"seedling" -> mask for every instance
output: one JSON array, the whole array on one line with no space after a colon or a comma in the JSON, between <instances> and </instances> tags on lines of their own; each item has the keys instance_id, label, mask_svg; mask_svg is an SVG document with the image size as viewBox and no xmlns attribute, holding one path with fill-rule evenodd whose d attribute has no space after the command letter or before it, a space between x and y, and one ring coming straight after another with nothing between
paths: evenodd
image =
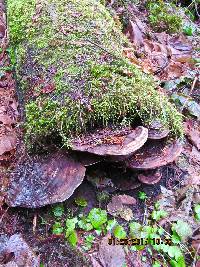
<instances>
[{"instance_id":1,"label":"seedling","mask_svg":"<svg viewBox=\"0 0 200 267\"><path fill-rule=\"evenodd\" d=\"M139 191L138 196L139 199L143 201L144 201L148 198L146 193L142 191Z\"/></svg>"}]
</instances>

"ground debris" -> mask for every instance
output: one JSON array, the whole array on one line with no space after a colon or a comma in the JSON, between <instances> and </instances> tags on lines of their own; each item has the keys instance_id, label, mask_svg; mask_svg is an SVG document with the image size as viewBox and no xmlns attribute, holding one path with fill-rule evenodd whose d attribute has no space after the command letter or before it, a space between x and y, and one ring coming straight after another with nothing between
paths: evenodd
<instances>
[{"instance_id":1,"label":"ground debris","mask_svg":"<svg viewBox=\"0 0 200 267\"><path fill-rule=\"evenodd\" d=\"M105 236L102 240L99 247L99 259L103 267L110 267L123 266L123 263L124 265L126 261L125 258L125 254L124 250L122 246L112 246L108 244L108 236Z\"/></svg>"},{"instance_id":2,"label":"ground debris","mask_svg":"<svg viewBox=\"0 0 200 267\"><path fill-rule=\"evenodd\" d=\"M21 267L19 266L28 267L39 267L40 262L39 257L36 256L31 249L24 239L22 238L21 234L16 234L12 236L9 239L5 238L3 244L2 241L2 237L0 240L0 247L1 245L0 252L0 266L3 267Z\"/></svg>"}]
</instances>

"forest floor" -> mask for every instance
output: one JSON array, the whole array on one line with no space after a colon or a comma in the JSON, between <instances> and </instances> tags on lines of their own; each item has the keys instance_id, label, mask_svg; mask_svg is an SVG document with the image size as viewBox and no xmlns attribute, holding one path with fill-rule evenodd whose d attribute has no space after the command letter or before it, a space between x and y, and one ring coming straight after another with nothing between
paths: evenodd
<instances>
[{"instance_id":1,"label":"forest floor","mask_svg":"<svg viewBox=\"0 0 200 267\"><path fill-rule=\"evenodd\" d=\"M163 11L161 6L157 12L155 5L148 8L141 1L113 1L107 1L107 8L111 13L117 23L123 23L123 30L133 45L133 49L123 51L130 60L145 72L153 74L161 90L176 104L184 119L185 136L183 141L183 150L179 158L175 162L159 168L154 171L146 173L146 177L159 175L159 182L154 184L141 183L138 179L139 172L130 171L116 163L101 162L87 167L84 181L75 191L73 195L65 202L36 209L14 208L8 207L4 202L4 197L9 179L8 174L15 161L16 136L21 136L20 127L15 127L20 120L16 98L14 74L9 59L9 44L7 38L4 4L0 0L0 34L1 42L0 67L0 117L1 129L0 150L2 166L0 173L1 177L0 214L0 266L28 266L63 267L67 266L122 267L174 266L179 267L189 266L194 267L200 267L200 123L200 108L199 53L200 33L199 29L200 19L198 12L199 4L194 1L184 7L180 6L178 16L182 19L184 27L177 31L160 15ZM17 254L19 258L26 258L26 262L21 265L16 264L15 255L8 250L6 255L1 253L9 237L18 234L24 238L20 242L27 242L26 248ZM108 238L112 235L117 239L134 238L132 245L108 245ZM12 120L2 115L5 107ZM171 11L170 15L176 12L175 6L168 5ZM178 28L178 18L175 17L174 28ZM148 18L151 11L151 19ZM139 235L133 236L133 232Z\"/></svg>"}]
</instances>

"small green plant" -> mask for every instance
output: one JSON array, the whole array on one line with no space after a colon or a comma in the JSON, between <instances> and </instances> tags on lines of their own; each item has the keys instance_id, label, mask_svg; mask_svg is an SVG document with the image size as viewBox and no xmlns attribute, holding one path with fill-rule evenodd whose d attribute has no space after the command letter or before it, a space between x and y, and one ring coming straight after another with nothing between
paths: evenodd
<instances>
[{"instance_id":1,"label":"small green plant","mask_svg":"<svg viewBox=\"0 0 200 267\"><path fill-rule=\"evenodd\" d=\"M194 26L190 25L187 25L183 27L183 32L188 36L192 36L194 33L196 29Z\"/></svg>"},{"instance_id":2,"label":"small green plant","mask_svg":"<svg viewBox=\"0 0 200 267\"><path fill-rule=\"evenodd\" d=\"M88 218L90 221L92 225L95 229L97 229L101 228L102 225L107 222L107 213L106 211L99 208L93 208L89 213Z\"/></svg>"},{"instance_id":3,"label":"small green plant","mask_svg":"<svg viewBox=\"0 0 200 267\"><path fill-rule=\"evenodd\" d=\"M88 204L86 199L79 197L81 198L76 198L75 201L76 204L81 207L86 207Z\"/></svg>"},{"instance_id":4,"label":"small green plant","mask_svg":"<svg viewBox=\"0 0 200 267\"><path fill-rule=\"evenodd\" d=\"M56 217L62 217L62 216L64 213L64 208L63 204L61 204L54 206L52 209L53 215Z\"/></svg>"},{"instance_id":5,"label":"small green plant","mask_svg":"<svg viewBox=\"0 0 200 267\"><path fill-rule=\"evenodd\" d=\"M182 26L182 19L180 15L178 14L178 10L176 6L173 4L165 3L164 1L160 0L158 1L148 1L147 7L149 11L149 21L152 26L154 30L159 32L164 31L171 33L179 32L181 30Z\"/></svg>"},{"instance_id":6,"label":"small green plant","mask_svg":"<svg viewBox=\"0 0 200 267\"><path fill-rule=\"evenodd\" d=\"M76 246L78 240L76 230L75 232L76 225L78 222L78 220L76 216L75 218L67 219L66 221L66 225L65 236L70 244L73 246Z\"/></svg>"},{"instance_id":7,"label":"small green plant","mask_svg":"<svg viewBox=\"0 0 200 267\"><path fill-rule=\"evenodd\" d=\"M117 225L117 222L114 218L113 220L109 220L108 219L106 229L108 233L109 231L109 234L116 225Z\"/></svg>"},{"instance_id":8,"label":"small green plant","mask_svg":"<svg viewBox=\"0 0 200 267\"><path fill-rule=\"evenodd\" d=\"M163 218L167 217L168 214L169 213L163 210L154 210L151 215L153 220L158 221Z\"/></svg>"},{"instance_id":9,"label":"small green plant","mask_svg":"<svg viewBox=\"0 0 200 267\"><path fill-rule=\"evenodd\" d=\"M139 191L138 196L139 199L143 201L147 199L148 198L145 192L141 191Z\"/></svg>"},{"instance_id":10,"label":"small green plant","mask_svg":"<svg viewBox=\"0 0 200 267\"><path fill-rule=\"evenodd\" d=\"M57 235L61 235L63 233L64 229L61 224L60 222L55 222L53 225L53 229L52 230L53 234Z\"/></svg>"},{"instance_id":11,"label":"small green plant","mask_svg":"<svg viewBox=\"0 0 200 267\"><path fill-rule=\"evenodd\" d=\"M113 233L115 237L119 239L123 239L126 238L126 234L127 235L125 230L124 229L121 225L116 225L113 230Z\"/></svg>"},{"instance_id":12,"label":"small green plant","mask_svg":"<svg viewBox=\"0 0 200 267\"><path fill-rule=\"evenodd\" d=\"M187 238L192 235L192 229L188 223L181 220L178 220L177 222L172 225L172 229L173 233L175 232L179 237L181 240L182 241L186 241Z\"/></svg>"},{"instance_id":13,"label":"small green plant","mask_svg":"<svg viewBox=\"0 0 200 267\"><path fill-rule=\"evenodd\" d=\"M95 236L91 234L87 236L86 236L84 244L83 249L87 251L91 249L94 241L95 240Z\"/></svg>"},{"instance_id":14,"label":"small green plant","mask_svg":"<svg viewBox=\"0 0 200 267\"><path fill-rule=\"evenodd\" d=\"M200 204L196 204L194 207L195 216L196 220L200 221Z\"/></svg>"},{"instance_id":15,"label":"small green plant","mask_svg":"<svg viewBox=\"0 0 200 267\"><path fill-rule=\"evenodd\" d=\"M78 225L80 229L82 229L86 231L89 231L93 229L93 227L91 223L89 218L83 215L79 215Z\"/></svg>"}]
</instances>

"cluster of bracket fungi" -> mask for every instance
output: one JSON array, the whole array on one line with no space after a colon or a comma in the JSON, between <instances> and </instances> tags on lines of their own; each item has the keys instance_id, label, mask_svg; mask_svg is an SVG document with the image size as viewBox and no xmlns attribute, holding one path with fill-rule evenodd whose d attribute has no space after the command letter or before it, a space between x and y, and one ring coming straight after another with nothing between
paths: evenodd
<instances>
[{"instance_id":1,"label":"cluster of bracket fungi","mask_svg":"<svg viewBox=\"0 0 200 267\"><path fill-rule=\"evenodd\" d=\"M85 176L86 167L103 161L114 162L118 164L134 171L139 170L146 171L138 175L138 180L143 183L152 184L159 182L161 176L158 171L153 174L147 170L155 170L160 167L172 162L181 154L182 147L179 141L169 141L168 135L170 130L163 128L159 122L155 122L150 128L139 126L134 129L129 127L119 130L105 129L96 131L73 140L71 150L59 150L43 155L30 155L26 152L24 156L20 154L20 145L17 146L15 165L11 172L9 179L9 186L5 196L5 201L9 206L14 207L18 206L22 207L35 208L58 202L64 201L70 197L74 191L82 182ZM16 121L18 117L17 105L14 101L15 87L11 71L5 79L9 77L9 84L6 80L0 83L0 89L1 97L5 96L5 87L8 93L7 84L12 88L10 95L12 97L12 102L9 106L12 112L9 112ZM2 151L0 161L5 159L5 153L15 150L17 143L17 139L15 131L13 129L12 134L0 136L0 150ZM5 52L7 44L5 40L6 36L6 22L4 5L0 0L0 8L2 12L0 22L0 33L3 45L3 51L1 54L1 61L3 66L7 66L7 56ZM0 114L0 122L8 132L10 120L8 120L8 115Z\"/></svg>"},{"instance_id":2,"label":"cluster of bracket fungi","mask_svg":"<svg viewBox=\"0 0 200 267\"><path fill-rule=\"evenodd\" d=\"M6 201L8 205L13 207L18 206L33 208L40 207L45 205L63 201L69 198L77 187L82 183L85 175L86 167L98 163L102 161L115 162L121 166L133 170L144 170L144 174L138 175L138 180L143 183L152 184L159 182L161 176L157 171L153 176L151 170L148 175L148 170L156 169L174 161L180 154L182 150L182 144L177 140L170 141L168 137L169 131L161 129L158 125L148 129L140 125L134 129L129 128L125 130L120 130L112 132L108 129L98 130L94 133L73 140L71 150L66 151L60 150L49 154L45 156L38 155L34 156L27 156L17 164L10 177L10 187L7 192Z\"/></svg>"}]
</instances>

